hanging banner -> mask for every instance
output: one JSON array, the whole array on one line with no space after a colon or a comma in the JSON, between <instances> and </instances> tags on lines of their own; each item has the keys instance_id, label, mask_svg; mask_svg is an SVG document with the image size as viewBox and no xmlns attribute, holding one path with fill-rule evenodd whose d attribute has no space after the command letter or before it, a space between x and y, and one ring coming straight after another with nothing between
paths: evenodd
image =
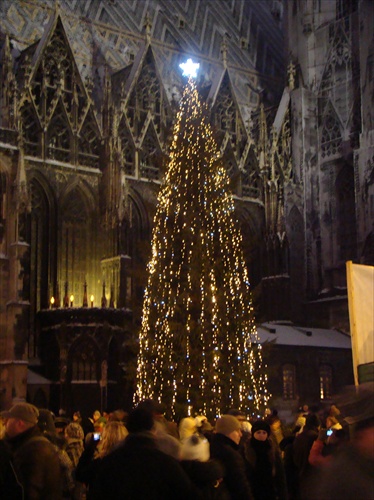
<instances>
[{"instance_id":1,"label":"hanging banner","mask_svg":"<svg viewBox=\"0 0 374 500\"><path fill-rule=\"evenodd\" d=\"M346 262L348 298L351 337L354 373L355 385L372 380L373 380L374 352L374 266L355 264L350 261Z\"/></svg>"}]
</instances>

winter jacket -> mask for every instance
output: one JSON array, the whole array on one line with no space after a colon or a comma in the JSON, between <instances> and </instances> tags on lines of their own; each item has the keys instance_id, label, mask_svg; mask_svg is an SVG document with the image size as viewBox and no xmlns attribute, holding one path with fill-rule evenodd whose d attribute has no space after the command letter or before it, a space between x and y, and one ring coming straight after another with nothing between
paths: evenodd
<instances>
[{"instance_id":1,"label":"winter jacket","mask_svg":"<svg viewBox=\"0 0 374 500\"><path fill-rule=\"evenodd\" d=\"M136 432L128 435L123 443L118 448L102 459L100 466L97 471L97 478L91 486L92 500L114 500L126 498L134 500L138 499L157 500L189 500L193 498L191 482L179 463L175 459L159 450L153 435L149 432Z\"/></svg>"},{"instance_id":2,"label":"winter jacket","mask_svg":"<svg viewBox=\"0 0 374 500\"><path fill-rule=\"evenodd\" d=\"M239 446L229 438L222 434L218 433L214 435L210 444L210 450L211 458L218 460L224 466L224 484L231 496L232 500L253 500L252 490L246 477L244 461L239 451Z\"/></svg>"},{"instance_id":3,"label":"winter jacket","mask_svg":"<svg viewBox=\"0 0 374 500\"><path fill-rule=\"evenodd\" d=\"M84 449L83 442L81 439L75 439L71 438L67 440L67 443L65 447L65 450L69 457L72 463L75 469L77 465L82 454Z\"/></svg>"},{"instance_id":4,"label":"winter jacket","mask_svg":"<svg viewBox=\"0 0 374 500\"><path fill-rule=\"evenodd\" d=\"M49 440L42 436L41 432L37 426L35 426L12 438L5 438L8 444L10 449L15 470L20 481L23 486L26 500L60 500L62 497L62 486L61 479L60 464L57 452L54 446Z\"/></svg>"},{"instance_id":5,"label":"winter jacket","mask_svg":"<svg viewBox=\"0 0 374 500\"><path fill-rule=\"evenodd\" d=\"M216 460L210 460L206 462L201 462L197 460L182 460L181 463L182 467L190 479L195 490L194 498L201 500L230 500L230 496L228 491L225 487L223 483L224 470L222 465Z\"/></svg>"},{"instance_id":6,"label":"winter jacket","mask_svg":"<svg viewBox=\"0 0 374 500\"><path fill-rule=\"evenodd\" d=\"M248 479L251 485L255 500L287 500L287 494L286 479L283 464L280 453L277 447L270 438L265 441L259 441L252 437L246 444L244 453Z\"/></svg>"}]
</instances>

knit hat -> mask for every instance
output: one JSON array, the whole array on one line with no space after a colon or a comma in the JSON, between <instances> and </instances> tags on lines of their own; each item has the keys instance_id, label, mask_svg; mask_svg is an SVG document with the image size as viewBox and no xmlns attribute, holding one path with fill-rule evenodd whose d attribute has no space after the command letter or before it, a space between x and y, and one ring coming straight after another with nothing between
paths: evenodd
<instances>
[{"instance_id":1,"label":"knit hat","mask_svg":"<svg viewBox=\"0 0 374 500\"><path fill-rule=\"evenodd\" d=\"M21 420L36 425L38 421L39 412L37 408L33 405L28 403L17 403L8 411L1 412L1 417L6 419L13 418Z\"/></svg>"},{"instance_id":2,"label":"knit hat","mask_svg":"<svg viewBox=\"0 0 374 500\"><path fill-rule=\"evenodd\" d=\"M271 429L269 424L264 420L257 420L257 421L253 423L251 431L252 432L252 436L254 435L256 431L262 430L265 431L269 437L271 433Z\"/></svg>"},{"instance_id":3,"label":"knit hat","mask_svg":"<svg viewBox=\"0 0 374 500\"><path fill-rule=\"evenodd\" d=\"M182 443L181 452L181 460L196 460L201 462L205 462L209 460L210 456L210 448L208 440L197 435L193 435L188 438Z\"/></svg>"},{"instance_id":4,"label":"knit hat","mask_svg":"<svg viewBox=\"0 0 374 500\"><path fill-rule=\"evenodd\" d=\"M237 418L231 415L222 415L221 417L217 419L216 424L216 433L222 434L228 437L233 431L240 430L241 426L239 420L238 422Z\"/></svg>"},{"instance_id":5,"label":"knit hat","mask_svg":"<svg viewBox=\"0 0 374 500\"><path fill-rule=\"evenodd\" d=\"M194 417L186 417L181 420L179 426L179 432L180 438L181 440L185 439L189 437L197 432L197 423Z\"/></svg>"}]
</instances>

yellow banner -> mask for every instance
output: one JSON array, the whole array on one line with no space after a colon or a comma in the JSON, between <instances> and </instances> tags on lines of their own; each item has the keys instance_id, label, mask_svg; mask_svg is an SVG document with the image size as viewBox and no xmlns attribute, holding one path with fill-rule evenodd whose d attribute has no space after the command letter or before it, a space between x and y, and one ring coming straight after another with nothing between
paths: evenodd
<instances>
[{"instance_id":1,"label":"yellow banner","mask_svg":"<svg viewBox=\"0 0 374 500\"><path fill-rule=\"evenodd\" d=\"M354 370L355 384L359 385L358 370L358 366L373 363L374 361L374 266L354 264L349 260L346 264L348 297L352 350Z\"/></svg>"}]
</instances>

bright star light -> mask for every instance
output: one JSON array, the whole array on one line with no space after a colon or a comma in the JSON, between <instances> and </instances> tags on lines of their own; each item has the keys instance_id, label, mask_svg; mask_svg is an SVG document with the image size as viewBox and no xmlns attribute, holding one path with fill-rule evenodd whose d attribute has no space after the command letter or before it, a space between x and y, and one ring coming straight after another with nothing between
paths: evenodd
<instances>
[{"instance_id":1,"label":"bright star light","mask_svg":"<svg viewBox=\"0 0 374 500\"><path fill-rule=\"evenodd\" d=\"M194 63L191 58L186 61L186 62L179 65L179 66L183 71L183 76L186 76L196 78L197 74L197 70L199 69L200 65L199 63Z\"/></svg>"}]
</instances>

